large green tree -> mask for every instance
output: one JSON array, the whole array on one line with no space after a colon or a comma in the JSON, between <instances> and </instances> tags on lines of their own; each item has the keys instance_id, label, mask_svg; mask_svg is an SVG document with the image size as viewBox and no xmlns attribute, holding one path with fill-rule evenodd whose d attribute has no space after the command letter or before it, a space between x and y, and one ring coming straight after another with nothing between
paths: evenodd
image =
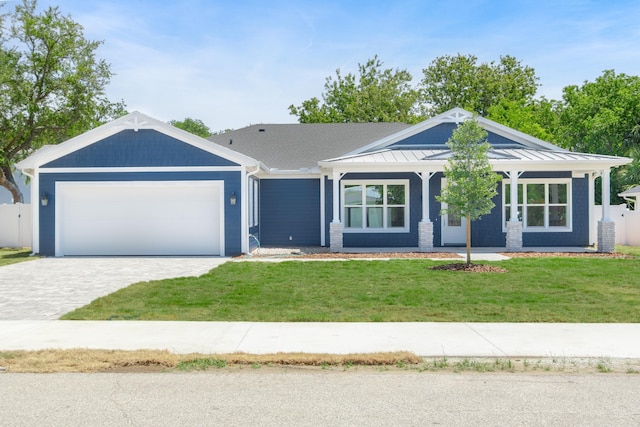
<instances>
[{"instance_id":1,"label":"large green tree","mask_svg":"<svg viewBox=\"0 0 640 427\"><path fill-rule=\"evenodd\" d=\"M446 208L442 210L441 214L449 214L466 219L466 248L467 254L466 263L471 264L471 235L470 230L471 222L478 219L482 216L490 213L495 205L491 199L497 194L497 183L502 177L494 172L489 162L488 153L490 146L487 140L488 134L478 123L476 119L468 119L459 125L447 142L451 155L444 170L444 175L447 179L446 185L442 190L440 196L436 196L437 201L448 204Z\"/></svg>"},{"instance_id":2,"label":"large green tree","mask_svg":"<svg viewBox=\"0 0 640 427\"><path fill-rule=\"evenodd\" d=\"M382 61L376 56L363 64L358 64L358 75L350 73L343 75L338 68L335 77L326 77L325 91L322 95L322 101L316 97L303 101L300 106L289 105L290 114L297 116L300 123L335 123L358 122L398 122L415 123L421 119L414 111L418 95L417 91L411 87L412 76L408 71L388 68L384 70Z\"/></svg>"},{"instance_id":3,"label":"large green tree","mask_svg":"<svg viewBox=\"0 0 640 427\"><path fill-rule=\"evenodd\" d=\"M520 61L509 55L501 56L499 62L479 63L477 56L457 54L453 56L447 55L436 58L423 71L424 76L419 85L424 112L428 116L435 115L456 107L464 108L485 117L490 107L499 103L504 100L517 102L525 104L533 100L538 88L538 79L533 68L522 65Z\"/></svg>"},{"instance_id":4,"label":"large green tree","mask_svg":"<svg viewBox=\"0 0 640 427\"><path fill-rule=\"evenodd\" d=\"M172 120L168 123L173 126L191 133L204 138L211 136L213 132L199 119L186 118L182 121Z\"/></svg>"},{"instance_id":5,"label":"large green tree","mask_svg":"<svg viewBox=\"0 0 640 427\"><path fill-rule=\"evenodd\" d=\"M563 105L560 102L542 97L528 102L508 100L504 99L488 108L486 117L503 125L510 127L548 142L557 142L556 134L559 124L559 111Z\"/></svg>"},{"instance_id":6,"label":"large green tree","mask_svg":"<svg viewBox=\"0 0 640 427\"><path fill-rule=\"evenodd\" d=\"M50 7L39 14L36 0L23 0L12 12L0 16L0 185L12 193L14 203L23 202L23 196L13 177L12 165L45 144L57 144L124 113L124 103L112 103L106 98L105 89L112 75L109 65L96 57L96 50L101 43L85 39L82 26L62 14L57 7Z\"/></svg>"},{"instance_id":7,"label":"large green tree","mask_svg":"<svg viewBox=\"0 0 640 427\"><path fill-rule=\"evenodd\" d=\"M582 86L572 85L564 88L562 104L556 136L558 143L570 150L591 153L620 156L628 156L634 158L634 163L617 169L612 176L611 203L622 203L617 194L630 186L639 185L637 179L640 174L637 169L640 162L640 103L640 77L627 75L622 73L618 74L613 70L606 70L592 82L584 82Z\"/></svg>"},{"instance_id":8,"label":"large green tree","mask_svg":"<svg viewBox=\"0 0 640 427\"><path fill-rule=\"evenodd\" d=\"M612 155L625 155L636 142L634 131L640 123L640 77L623 74L616 74L614 70L608 70L591 82L586 82L581 86L573 85L565 87L563 91L563 107L561 112L558 133L559 139L565 148L585 152Z\"/></svg>"}]
</instances>

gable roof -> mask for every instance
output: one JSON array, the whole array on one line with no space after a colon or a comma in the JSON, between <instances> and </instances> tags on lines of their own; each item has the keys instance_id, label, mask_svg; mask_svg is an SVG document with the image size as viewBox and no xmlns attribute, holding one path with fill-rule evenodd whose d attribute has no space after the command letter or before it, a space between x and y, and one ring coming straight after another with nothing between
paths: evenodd
<instances>
[{"instance_id":1,"label":"gable roof","mask_svg":"<svg viewBox=\"0 0 640 427\"><path fill-rule=\"evenodd\" d=\"M394 145L435 127L446 123L457 124L465 120L475 117L479 125L488 132L509 140L521 145L522 147L537 150L547 150L563 152L569 151L552 144L482 117L476 116L472 113L461 108L455 108L438 115L367 145L345 154L347 156L371 152L378 151Z\"/></svg>"},{"instance_id":2,"label":"gable roof","mask_svg":"<svg viewBox=\"0 0 640 427\"><path fill-rule=\"evenodd\" d=\"M269 168L283 170L299 170L303 168L316 168L320 160L340 156L412 126L402 123L324 123L322 124L264 124L254 125L217 135L210 136L208 140L228 149L232 149L259 160Z\"/></svg>"},{"instance_id":3,"label":"gable roof","mask_svg":"<svg viewBox=\"0 0 640 427\"><path fill-rule=\"evenodd\" d=\"M194 147L242 165L253 166L259 165L258 161L248 156L213 143L207 140L136 111L57 145L47 145L37 150L24 160L16 164L17 168L24 171L31 170L75 152L126 130L134 131L151 129L190 145Z\"/></svg>"}]
</instances>

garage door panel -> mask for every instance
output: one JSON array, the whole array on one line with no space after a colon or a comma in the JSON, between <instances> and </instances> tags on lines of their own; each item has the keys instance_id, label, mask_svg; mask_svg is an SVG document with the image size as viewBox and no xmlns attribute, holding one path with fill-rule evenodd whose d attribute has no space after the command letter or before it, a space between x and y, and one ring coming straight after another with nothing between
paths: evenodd
<instances>
[{"instance_id":1,"label":"garage door panel","mask_svg":"<svg viewBox=\"0 0 640 427\"><path fill-rule=\"evenodd\" d=\"M221 183L212 181L139 182L59 183L57 190L57 255L221 255L221 193Z\"/></svg>"}]
</instances>

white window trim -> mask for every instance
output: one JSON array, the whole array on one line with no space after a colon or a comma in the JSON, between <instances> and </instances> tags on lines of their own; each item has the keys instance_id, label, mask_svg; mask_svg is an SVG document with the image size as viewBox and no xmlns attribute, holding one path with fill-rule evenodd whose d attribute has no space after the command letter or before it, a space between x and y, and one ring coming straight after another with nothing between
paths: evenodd
<instances>
[{"instance_id":1,"label":"white window trim","mask_svg":"<svg viewBox=\"0 0 640 427\"><path fill-rule=\"evenodd\" d=\"M526 214L522 208L523 204L518 204L519 219L522 223L522 232L572 232L572 214L573 210L572 191L572 178L519 178L516 184L522 185L525 190L527 184L545 184L545 204L536 206L544 206L545 212L545 226L526 226ZM552 204L548 203L548 194L549 188L548 184L567 184L567 226L549 226L548 222L549 220L548 216L549 206L565 205L563 204ZM502 231L506 233L506 222L510 220L506 215L506 208L511 206L506 204L506 185L511 183L509 180L502 180ZM523 201L526 201L525 195L523 195ZM520 192L517 193L520 197Z\"/></svg>"},{"instance_id":2,"label":"white window trim","mask_svg":"<svg viewBox=\"0 0 640 427\"><path fill-rule=\"evenodd\" d=\"M387 180L341 180L341 217L345 226L343 230L344 233L405 233L410 231L410 201L409 197L410 193L410 181L405 179ZM383 208L383 221L384 227L380 228L372 228L368 227L356 228L346 227L345 186L360 185L365 187L369 185L404 185L405 190L404 217L404 227L386 227L387 208L386 199L386 191L385 194L385 203L379 206ZM362 205L363 209L363 216L366 211L366 205Z\"/></svg>"}]
</instances>

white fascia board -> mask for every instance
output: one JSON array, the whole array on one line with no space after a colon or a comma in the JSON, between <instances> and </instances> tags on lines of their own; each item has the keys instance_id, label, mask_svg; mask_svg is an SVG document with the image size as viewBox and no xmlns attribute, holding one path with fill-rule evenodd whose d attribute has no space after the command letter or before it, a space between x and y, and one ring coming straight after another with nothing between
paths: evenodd
<instances>
[{"instance_id":1,"label":"white fascia board","mask_svg":"<svg viewBox=\"0 0 640 427\"><path fill-rule=\"evenodd\" d=\"M444 166L448 164L445 160L444 162L402 163L359 163L337 164L328 164L323 166L324 174L330 174L330 171L335 171L341 173L348 173L352 172L365 173L373 173L406 172L422 172L426 171L435 172L440 172L444 170Z\"/></svg>"},{"instance_id":2,"label":"white fascia board","mask_svg":"<svg viewBox=\"0 0 640 427\"><path fill-rule=\"evenodd\" d=\"M610 159L596 159L587 161L581 160L548 161L510 160L492 160L490 163L494 170L505 171L511 170L528 171L579 171L583 172L592 171L598 171L623 165L631 162L631 159L625 158L614 158Z\"/></svg>"},{"instance_id":3,"label":"white fascia board","mask_svg":"<svg viewBox=\"0 0 640 427\"><path fill-rule=\"evenodd\" d=\"M124 130L152 129L212 154L218 155L241 165L258 166L258 161L240 153L218 145L212 142L136 111L59 144L38 150L15 166L19 169L33 169L116 134Z\"/></svg>"},{"instance_id":4,"label":"white fascia board","mask_svg":"<svg viewBox=\"0 0 640 427\"><path fill-rule=\"evenodd\" d=\"M307 172L302 172L299 170L286 170L288 171L278 170L277 171L271 170L265 174L261 173L257 175L260 179L315 179L319 178L321 174L319 169L314 168L314 169Z\"/></svg>"},{"instance_id":5,"label":"white fascia board","mask_svg":"<svg viewBox=\"0 0 640 427\"><path fill-rule=\"evenodd\" d=\"M527 172L579 171L585 173L618 166L629 163L632 159L620 158L613 159L602 159L587 161L564 161L560 162L519 160L489 160L493 170L498 172L503 171L517 170ZM324 171L353 172L402 172L429 171L436 172L443 171L448 164L447 160L428 161L400 163L384 162L377 163L367 162L319 162Z\"/></svg>"},{"instance_id":6,"label":"white fascia board","mask_svg":"<svg viewBox=\"0 0 640 427\"><path fill-rule=\"evenodd\" d=\"M178 166L174 167L90 167L68 168L39 168L39 172L43 174L48 173L94 173L107 172L111 173L146 172L237 172L243 170L242 166Z\"/></svg>"}]
</instances>

